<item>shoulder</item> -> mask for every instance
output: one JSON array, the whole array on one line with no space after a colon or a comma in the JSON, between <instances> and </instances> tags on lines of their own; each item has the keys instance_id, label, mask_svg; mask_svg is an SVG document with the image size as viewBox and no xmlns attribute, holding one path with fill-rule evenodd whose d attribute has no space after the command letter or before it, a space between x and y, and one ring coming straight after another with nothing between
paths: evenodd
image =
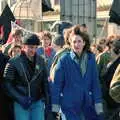
<instances>
[{"instance_id":1,"label":"shoulder","mask_svg":"<svg viewBox=\"0 0 120 120\"><path fill-rule=\"evenodd\" d=\"M88 58L89 59L94 59L95 61L95 57L96 57L94 53L91 52L87 52Z\"/></svg>"},{"instance_id":2,"label":"shoulder","mask_svg":"<svg viewBox=\"0 0 120 120\"><path fill-rule=\"evenodd\" d=\"M9 59L9 62L16 62L20 60L21 56L22 55L17 55L14 57Z\"/></svg>"},{"instance_id":3,"label":"shoulder","mask_svg":"<svg viewBox=\"0 0 120 120\"><path fill-rule=\"evenodd\" d=\"M8 56L4 54L0 51L0 61L8 60L10 58Z\"/></svg>"},{"instance_id":4,"label":"shoulder","mask_svg":"<svg viewBox=\"0 0 120 120\"><path fill-rule=\"evenodd\" d=\"M44 53L44 51L43 46L42 48L41 46L37 48L36 53L39 55L43 53Z\"/></svg>"},{"instance_id":5,"label":"shoulder","mask_svg":"<svg viewBox=\"0 0 120 120\"><path fill-rule=\"evenodd\" d=\"M66 62L67 64L70 59L71 61L70 52L65 52L67 53L62 54L59 59L58 61L61 61L63 63L64 62L65 63Z\"/></svg>"},{"instance_id":6,"label":"shoulder","mask_svg":"<svg viewBox=\"0 0 120 120\"><path fill-rule=\"evenodd\" d=\"M36 59L38 59L40 61L44 61L46 59L41 55L36 54Z\"/></svg>"},{"instance_id":7,"label":"shoulder","mask_svg":"<svg viewBox=\"0 0 120 120\"><path fill-rule=\"evenodd\" d=\"M69 53L70 51L70 49L66 48L63 49L56 53L56 56L59 58Z\"/></svg>"},{"instance_id":8,"label":"shoulder","mask_svg":"<svg viewBox=\"0 0 120 120\"><path fill-rule=\"evenodd\" d=\"M9 59L7 63L12 66L17 67L20 65L22 57L21 55L18 55L14 57Z\"/></svg>"},{"instance_id":9,"label":"shoulder","mask_svg":"<svg viewBox=\"0 0 120 120\"><path fill-rule=\"evenodd\" d=\"M43 50L43 48L44 47L40 46L36 49L39 50Z\"/></svg>"}]
</instances>

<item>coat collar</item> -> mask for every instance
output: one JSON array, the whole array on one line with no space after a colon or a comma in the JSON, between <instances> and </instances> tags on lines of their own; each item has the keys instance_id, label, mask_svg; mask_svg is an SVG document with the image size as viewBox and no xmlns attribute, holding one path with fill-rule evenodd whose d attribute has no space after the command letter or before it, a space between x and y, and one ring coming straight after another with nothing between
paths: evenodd
<instances>
[{"instance_id":1,"label":"coat collar","mask_svg":"<svg viewBox=\"0 0 120 120\"><path fill-rule=\"evenodd\" d=\"M76 55L73 51L72 49L70 52L71 59L72 58L74 61L76 57Z\"/></svg>"}]
</instances>

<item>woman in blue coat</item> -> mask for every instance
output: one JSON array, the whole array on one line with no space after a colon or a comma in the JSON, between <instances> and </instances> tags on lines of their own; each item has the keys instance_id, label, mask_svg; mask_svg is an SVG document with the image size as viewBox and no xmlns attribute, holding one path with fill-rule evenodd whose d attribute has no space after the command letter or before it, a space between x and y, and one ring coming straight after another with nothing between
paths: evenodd
<instances>
[{"instance_id":1,"label":"woman in blue coat","mask_svg":"<svg viewBox=\"0 0 120 120\"><path fill-rule=\"evenodd\" d=\"M62 114L62 119L65 120L97 120L97 116L101 115L103 113L102 102L100 86L99 82L97 69L95 60L95 56L90 51L90 45L89 38L87 34L80 32L79 28L73 27L70 37L70 41L71 51L62 56L59 60L54 69L54 73L55 74L51 73L52 79L51 77L52 82L51 95L52 111L54 115L60 111L61 108Z\"/></svg>"}]
</instances>

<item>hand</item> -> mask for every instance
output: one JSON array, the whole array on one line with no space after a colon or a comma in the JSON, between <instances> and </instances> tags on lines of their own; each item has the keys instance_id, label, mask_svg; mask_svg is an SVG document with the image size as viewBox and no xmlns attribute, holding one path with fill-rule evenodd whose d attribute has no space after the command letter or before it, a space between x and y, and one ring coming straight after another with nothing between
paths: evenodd
<instances>
[{"instance_id":1,"label":"hand","mask_svg":"<svg viewBox=\"0 0 120 120\"><path fill-rule=\"evenodd\" d=\"M30 97L23 97L23 98L20 102L21 106L25 109L28 109L32 103L32 98Z\"/></svg>"},{"instance_id":2,"label":"hand","mask_svg":"<svg viewBox=\"0 0 120 120\"><path fill-rule=\"evenodd\" d=\"M99 115L103 113L103 104L101 103L96 103L95 106L95 110L97 115Z\"/></svg>"},{"instance_id":3,"label":"hand","mask_svg":"<svg viewBox=\"0 0 120 120\"><path fill-rule=\"evenodd\" d=\"M60 120L60 113L52 112L50 112L47 116L47 120Z\"/></svg>"}]
</instances>

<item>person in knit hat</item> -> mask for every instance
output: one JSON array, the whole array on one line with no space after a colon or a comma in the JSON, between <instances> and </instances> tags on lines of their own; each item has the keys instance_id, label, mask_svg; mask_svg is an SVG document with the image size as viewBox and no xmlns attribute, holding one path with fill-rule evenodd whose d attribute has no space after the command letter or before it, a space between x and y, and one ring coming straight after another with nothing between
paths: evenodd
<instances>
[{"instance_id":1,"label":"person in knit hat","mask_svg":"<svg viewBox=\"0 0 120 120\"><path fill-rule=\"evenodd\" d=\"M44 59L36 54L36 50L40 40L39 39L37 35L33 34L29 36L22 41L22 50L23 50L21 54L14 57L9 60L5 68L4 74L3 76L4 82L3 84L6 94L10 96L13 101L14 105L14 110L15 120L44 120L44 106L48 104L49 104L49 97L48 82L48 78L47 71ZM43 103L43 99L45 100Z\"/></svg>"},{"instance_id":2,"label":"person in knit hat","mask_svg":"<svg viewBox=\"0 0 120 120\"><path fill-rule=\"evenodd\" d=\"M24 40L21 42L25 45L37 45L37 47L40 43L40 41L37 35L33 34L31 36L31 34L27 36L26 36Z\"/></svg>"},{"instance_id":3,"label":"person in knit hat","mask_svg":"<svg viewBox=\"0 0 120 120\"><path fill-rule=\"evenodd\" d=\"M64 37L62 35L58 34L56 34L52 41L52 46L55 50L57 52L62 49L64 44L65 44L64 39Z\"/></svg>"}]
</instances>

